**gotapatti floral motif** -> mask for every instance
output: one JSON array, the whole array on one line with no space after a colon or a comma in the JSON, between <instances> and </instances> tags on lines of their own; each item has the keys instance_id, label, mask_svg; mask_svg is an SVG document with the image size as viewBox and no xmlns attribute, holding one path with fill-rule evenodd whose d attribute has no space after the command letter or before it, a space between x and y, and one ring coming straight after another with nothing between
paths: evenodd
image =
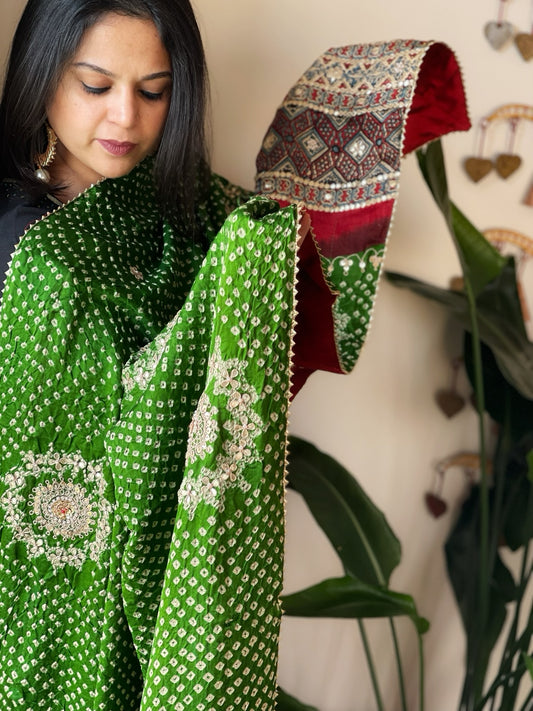
<instances>
[{"instance_id":1,"label":"gotapatti floral motif","mask_svg":"<svg viewBox=\"0 0 533 711\"><path fill-rule=\"evenodd\" d=\"M231 487L237 487L245 493L252 487L243 474L246 466L260 460L260 452L254 440L266 430L266 426L254 411L253 406L260 398L254 387L245 379L246 361L235 358L224 360L221 354L221 338L217 337L208 370L211 375L211 380L201 398L191 421L186 462L188 467L199 460L207 459L216 449L218 452L212 466L202 466L199 477L191 467L186 472L179 494L179 500L191 519L201 501L223 512L226 490ZM209 392L225 405L223 417L219 409L210 403ZM213 447L218 440L218 447Z\"/></svg>"},{"instance_id":2,"label":"gotapatti floral motif","mask_svg":"<svg viewBox=\"0 0 533 711\"><path fill-rule=\"evenodd\" d=\"M72 454L56 452L51 449L45 453L26 452L22 456L22 466L17 466L5 476L5 490L0 499L0 506L5 510L5 523L12 531L14 540L24 543L29 559L44 556L56 571L69 565L80 569L87 560L97 561L106 548L110 531L109 521L113 506L104 496L105 483L101 461L88 462L78 453Z\"/></svg>"}]
</instances>

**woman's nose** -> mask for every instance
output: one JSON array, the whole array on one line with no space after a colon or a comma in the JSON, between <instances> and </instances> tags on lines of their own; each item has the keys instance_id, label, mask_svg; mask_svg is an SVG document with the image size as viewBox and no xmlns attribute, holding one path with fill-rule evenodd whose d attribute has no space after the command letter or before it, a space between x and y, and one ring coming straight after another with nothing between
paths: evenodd
<instances>
[{"instance_id":1,"label":"woman's nose","mask_svg":"<svg viewBox=\"0 0 533 711\"><path fill-rule=\"evenodd\" d=\"M125 89L120 91L115 92L113 96L110 96L110 104L108 110L108 117L110 121L125 128L129 128L134 124L137 117L137 98L134 91Z\"/></svg>"}]
</instances>

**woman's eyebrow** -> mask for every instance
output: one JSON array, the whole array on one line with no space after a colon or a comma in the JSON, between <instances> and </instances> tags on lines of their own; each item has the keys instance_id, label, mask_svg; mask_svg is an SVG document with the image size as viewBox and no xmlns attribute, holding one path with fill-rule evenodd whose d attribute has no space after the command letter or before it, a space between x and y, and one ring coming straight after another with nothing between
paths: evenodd
<instances>
[{"instance_id":1,"label":"woman's eyebrow","mask_svg":"<svg viewBox=\"0 0 533 711\"><path fill-rule=\"evenodd\" d=\"M85 62L77 62L72 66L86 68L110 78L115 78L115 75L111 72L103 68L93 64ZM162 78L172 77L172 73L169 71L160 71L162 72L157 72L141 77L141 81L147 81Z\"/></svg>"}]
</instances>

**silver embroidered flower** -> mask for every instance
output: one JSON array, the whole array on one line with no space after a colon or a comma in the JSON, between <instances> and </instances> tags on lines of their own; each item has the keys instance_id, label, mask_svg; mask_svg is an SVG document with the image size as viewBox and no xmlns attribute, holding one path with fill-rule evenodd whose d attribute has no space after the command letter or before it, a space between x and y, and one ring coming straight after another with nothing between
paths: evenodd
<instances>
[{"instance_id":1,"label":"silver embroidered flower","mask_svg":"<svg viewBox=\"0 0 533 711\"><path fill-rule=\"evenodd\" d=\"M103 495L105 484L102 460L88 462L78 453L55 452L50 448L46 453L25 452L21 464L6 474L4 481L6 489L0 499L0 506L5 510L5 526L11 529L14 541L23 542L30 558L44 556L56 570L70 564L79 569L87 559L98 561L107 547L111 529L109 521L112 511L112 505Z\"/></svg>"},{"instance_id":2,"label":"silver embroidered flower","mask_svg":"<svg viewBox=\"0 0 533 711\"><path fill-rule=\"evenodd\" d=\"M209 361L209 378L205 392L201 397L190 428L186 462L190 464L214 451L215 442L219 441L218 452L213 469L203 466L198 474L190 467L184 477L178 496L179 502L192 519L199 504L203 503L222 511L225 506L225 495L228 489L236 487L246 492L250 487L244 475L247 465L259 460L260 456L256 440L266 429L266 425L253 408L260 396L246 379L245 373L247 362L235 358L224 360L221 354L221 341L219 336ZM212 392L219 407L215 407L206 392ZM219 421L222 417L222 409L227 413L223 418L223 431L219 426Z\"/></svg>"},{"instance_id":3,"label":"silver embroidered flower","mask_svg":"<svg viewBox=\"0 0 533 711\"><path fill-rule=\"evenodd\" d=\"M190 464L198 459L202 459L213 452L213 444L217 439L219 432L218 417L218 408L212 405L207 394L203 393L199 401L189 427L189 437L186 455L186 462Z\"/></svg>"}]
</instances>

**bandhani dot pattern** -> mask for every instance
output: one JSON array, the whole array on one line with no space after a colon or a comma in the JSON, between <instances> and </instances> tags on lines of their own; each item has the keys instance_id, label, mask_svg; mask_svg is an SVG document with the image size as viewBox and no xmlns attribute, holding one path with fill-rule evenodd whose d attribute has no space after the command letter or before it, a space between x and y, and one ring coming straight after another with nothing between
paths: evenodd
<instances>
[{"instance_id":1,"label":"bandhani dot pattern","mask_svg":"<svg viewBox=\"0 0 533 711\"><path fill-rule=\"evenodd\" d=\"M271 708L275 693L282 565L285 453L290 351L294 318L296 211L259 196L227 215L246 194L214 177L210 199L199 213L199 224L211 247L178 224L162 224L153 195L150 161L123 179L103 182L28 229L13 256L1 308L2 393L1 406L2 450L0 585L0 704L3 709L133 710L140 709Z\"/></svg>"}]
</instances>

